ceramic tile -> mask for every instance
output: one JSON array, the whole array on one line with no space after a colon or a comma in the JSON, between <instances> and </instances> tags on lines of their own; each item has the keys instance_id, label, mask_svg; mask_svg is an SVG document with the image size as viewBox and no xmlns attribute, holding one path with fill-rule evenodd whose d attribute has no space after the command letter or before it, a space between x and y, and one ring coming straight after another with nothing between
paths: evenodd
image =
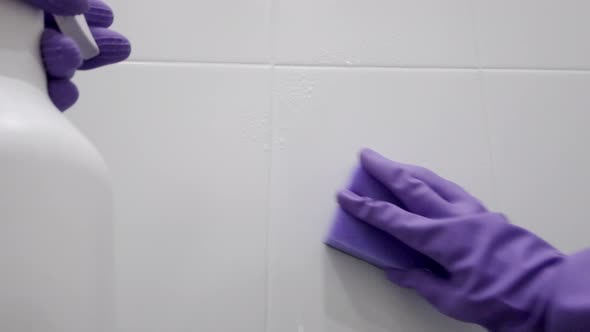
<instances>
[{"instance_id":1,"label":"ceramic tile","mask_svg":"<svg viewBox=\"0 0 590 332\"><path fill-rule=\"evenodd\" d=\"M96 144L103 153L113 175L117 218L116 248L118 307L119 331L158 331L177 332L200 331L244 331L259 332L264 329L266 302L266 250L268 166L269 118L269 97L270 72L268 68L170 65L153 66L125 64L79 76L78 80L83 96L76 108L67 114Z\"/></svg>"},{"instance_id":2,"label":"ceramic tile","mask_svg":"<svg viewBox=\"0 0 590 332\"><path fill-rule=\"evenodd\" d=\"M275 11L277 26L274 37L277 63L298 64L361 65L396 66L450 66L454 67L473 66L477 65L476 38L474 27L474 2L467 0L438 1L432 0L405 1L401 0L378 1L296 0L277 0Z\"/></svg>"},{"instance_id":3,"label":"ceramic tile","mask_svg":"<svg viewBox=\"0 0 590 332\"><path fill-rule=\"evenodd\" d=\"M484 67L531 68L590 68L590 23L587 18L590 11L590 3L582 0L553 1L549 0L520 0L516 1L504 0L479 0L479 7L477 21L479 26L481 62Z\"/></svg>"},{"instance_id":4,"label":"ceramic tile","mask_svg":"<svg viewBox=\"0 0 590 332\"><path fill-rule=\"evenodd\" d=\"M206 62L267 63L270 55L269 33L270 29L270 0L218 0L214 1L196 0L145 1L139 0L110 0L109 4L115 9L117 17L114 28L125 34L132 41L133 49L132 60Z\"/></svg>"},{"instance_id":5,"label":"ceramic tile","mask_svg":"<svg viewBox=\"0 0 590 332\"><path fill-rule=\"evenodd\" d=\"M345 182L350 170L356 162L356 154L360 147L371 147L397 160L424 165L461 184L485 201L493 203L491 163L485 121L481 106L479 76L474 72L446 70L435 71L419 70L349 70L280 68L276 72L273 123L274 127L271 192L269 331L341 332L376 332L403 331L407 332L476 331L480 330L445 318L413 294L391 285L380 271L325 247L322 243L335 209L334 194Z\"/></svg>"},{"instance_id":6,"label":"ceramic tile","mask_svg":"<svg viewBox=\"0 0 590 332\"><path fill-rule=\"evenodd\" d=\"M585 232L580 232L590 215L585 207L587 198L590 194L590 179L588 172L590 161L587 146L590 137L586 125L590 118L590 75L585 73L561 72L504 72L486 73L485 84L485 99L490 118L493 155L497 180L497 190L499 205L511 218L513 222L525 226L566 251L580 249L588 246L588 238Z\"/></svg>"}]
</instances>

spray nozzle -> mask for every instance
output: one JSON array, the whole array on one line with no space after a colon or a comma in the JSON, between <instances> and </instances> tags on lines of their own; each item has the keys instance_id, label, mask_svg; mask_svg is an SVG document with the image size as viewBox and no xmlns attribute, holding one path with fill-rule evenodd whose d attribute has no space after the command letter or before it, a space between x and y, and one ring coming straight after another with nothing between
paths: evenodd
<instances>
[{"instance_id":1,"label":"spray nozzle","mask_svg":"<svg viewBox=\"0 0 590 332\"><path fill-rule=\"evenodd\" d=\"M80 49L83 59L86 60L90 59L96 56L100 53L99 47L93 37L84 15L68 16L58 16L54 16L56 22L62 33L72 38L77 44Z\"/></svg>"}]
</instances>

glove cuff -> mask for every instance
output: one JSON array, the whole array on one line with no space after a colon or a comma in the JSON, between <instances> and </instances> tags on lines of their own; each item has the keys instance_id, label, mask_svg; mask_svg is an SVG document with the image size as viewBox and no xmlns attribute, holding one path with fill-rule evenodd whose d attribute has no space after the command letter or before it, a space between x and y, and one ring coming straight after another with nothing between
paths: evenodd
<instances>
[{"instance_id":1,"label":"glove cuff","mask_svg":"<svg viewBox=\"0 0 590 332\"><path fill-rule=\"evenodd\" d=\"M568 256L556 272L553 279L548 283L546 283L546 287L551 287L550 297L547 302L544 312L543 325L543 331L551 332L582 331L590 327L590 316L587 311L590 307L590 284L588 275L590 272L590 248Z\"/></svg>"}]
</instances>

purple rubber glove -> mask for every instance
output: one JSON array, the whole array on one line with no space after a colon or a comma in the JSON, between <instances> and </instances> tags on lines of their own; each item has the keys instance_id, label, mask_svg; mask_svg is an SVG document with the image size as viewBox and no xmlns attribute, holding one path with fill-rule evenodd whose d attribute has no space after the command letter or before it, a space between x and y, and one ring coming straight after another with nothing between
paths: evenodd
<instances>
[{"instance_id":1,"label":"purple rubber glove","mask_svg":"<svg viewBox=\"0 0 590 332\"><path fill-rule=\"evenodd\" d=\"M87 70L119 62L127 59L131 51L130 43L125 37L114 31L108 29L114 21L113 11L103 2L98 0L25 0L29 3L42 9L46 12L46 28L41 39L41 51L48 78L48 92L51 99L60 111L64 111L72 106L78 100L79 94L77 87L71 80L77 69ZM52 14L68 16L78 15L84 13L101 53L97 57L84 61L76 44L71 38L60 33L58 28L53 19Z\"/></svg>"},{"instance_id":2,"label":"purple rubber glove","mask_svg":"<svg viewBox=\"0 0 590 332\"><path fill-rule=\"evenodd\" d=\"M338 200L342 208L352 216L386 232L439 263L447 271L443 276L423 269L400 270L386 269L389 280L403 287L412 288L443 313L456 319L477 324L496 332L521 332L534 331L567 332L590 330L590 283L586 277L590 272L590 252L586 251L568 257L532 233L509 223L503 215L490 212L477 200L457 185L423 168L393 162L370 150L364 150L361 154L362 167L389 190L405 207L367 197L360 196L348 190L339 193Z\"/></svg>"},{"instance_id":3,"label":"purple rubber glove","mask_svg":"<svg viewBox=\"0 0 590 332\"><path fill-rule=\"evenodd\" d=\"M382 269L396 269L427 268L433 270L440 270L439 266L430 259L387 233L349 215L340 208L336 213L331 228L325 241L327 245L374 265ZM347 189L359 195L369 197L401 206L399 200L384 186L367 173L361 166L354 171Z\"/></svg>"}]
</instances>

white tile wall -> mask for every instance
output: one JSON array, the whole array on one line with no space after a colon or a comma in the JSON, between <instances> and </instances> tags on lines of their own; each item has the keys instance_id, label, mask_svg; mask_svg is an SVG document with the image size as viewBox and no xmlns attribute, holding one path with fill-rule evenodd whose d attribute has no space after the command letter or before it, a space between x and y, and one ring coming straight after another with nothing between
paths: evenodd
<instances>
[{"instance_id":1,"label":"white tile wall","mask_svg":"<svg viewBox=\"0 0 590 332\"><path fill-rule=\"evenodd\" d=\"M109 2L116 11L117 19L114 27L128 36L133 42L133 60L164 61L236 62L247 63L268 63L270 51L270 10L271 0L178 0L156 1L132 0L110 0Z\"/></svg>"},{"instance_id":2,"label":"white tile wall","mask_svg":"<svg viewBox=\"0 0 590 332\"><path fill-rule=\"evenodd\" d=\"M367 1L349 0L276 0L276 29L275 34L276 58L279 63L356 65L397 66L477 66L476 32L474 28L474 1L468 0L439 1L435 0L371 0Z\"/></svg>"},{"instance_id":3,"label":"white tile wall","mask_svg":"<svg viewBox=\"0 0 590 332\"><path fill-rule=\"evenodd\" d=\"M590 184L586 129L590 102L589 47L590 21L585 19L590 5L583 1L351 0L244 0L141 2L137 0L110 0L118 15L117 29L133 39L135 52L131 63L80 75L78 80L84 97L69 115L97 144L112 167L117 201L118 332L154 331L181 332L195 331L400 332L477 331L481 330L443 317L410 292L388 284L378 270L324 247L321 242L335 206L333 194L344 182L360 147L369 146L399 160L425 165L462 184L492 208L507 212L513 221L534 230L566 252L588 246L585 202Z\"/></svg>"},{"instance_id":4,"label":"white tile wall","mask_svg":"<svg viewBox=\"0 0 590 332\"><path fill-rule=\"evenodd\" d=\"M567 252L583 249L590 244L587 234L587 222L590 218L590 212L585 207L590 196L590 155L588 147L590 135L587 129L590 106L590 73L570 72L527 72L501 71L485 74L486 94L485 98L490 118L493 157L497 176L497 191L500 208L511 216L513 221L533 230Z\"/></svg>"},{"instance_id":5,"label":"white tile wall","mask_svg":"<svg viewBox=\"0 0 590 332\"><path fill-rule=\"evenodd\" d=\"M260 331L264 329L266 301L266 238L269 153L265 149L269 141L269 91L270 72L267 68L163 65L122 65L79 77L81 86L86 87L85 97L69 115L97 145L103 153L112 171L115 184L118 322L121 331L187 332L192 331Z\"/></svg>"},{"instance_id":6,"label":"white tile wall","mask_svg":"<svg viewBox=\"0 0 590 332\"><path fill-rule=\"evenodd\" d=\"M436 314L432 309L389 284L383 274L357 261L332 252L321 244L335 209L334 198L335 190L344 185L353 165L357 163L356 154L361 147L372 147L398 160L426 165L459 182L483 198L492 198L491 164L487 148L486 126L480 101L479 74L465 71L442 70L438 71L405 70L278 69L275 79L275 102L273 123L276 149L273 154L271 202L269 331L334 331L384 332L393 331L470 331L474 330Z\"/></svg>"},{"instance_id":7,"label":"white tile wall","mask_svg":"<svg viewBox=\"0 0 590 332\"><path fill-rule=\"evenodd\" d=\"M518 68L590 68L590 32L588 18L590 11L590 2L582 0L567 0L563 1L541 0L479 0L477 18L480 34L480 42L481 63L483 67Z\"/></svg>"}]
</instances>

